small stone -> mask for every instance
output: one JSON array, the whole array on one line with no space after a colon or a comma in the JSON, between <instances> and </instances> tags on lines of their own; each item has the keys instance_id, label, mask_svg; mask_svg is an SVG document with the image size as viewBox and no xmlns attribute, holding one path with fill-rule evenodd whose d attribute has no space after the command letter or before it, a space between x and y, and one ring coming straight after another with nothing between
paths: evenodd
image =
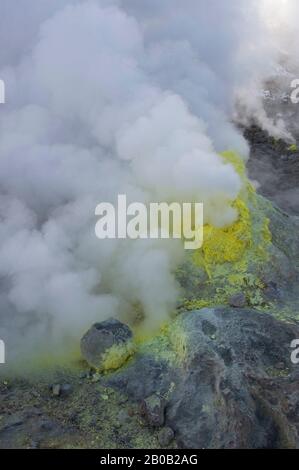
<instances>
[{"instance_id":1,"label":"small stone","mask_svg":"<svg viewBox=\"0 0 299 470\"><path fill-rule=\"evenodd\" d=\"M98 373L94 373L96 374L93 374L92 378L92 382L93 382L95 383L100 381L101 377L102 376Z\"/></svg>"},{"instance_id":2,"label":"small stone","mask_svg":"<svg viewBox=\"0 0 299 470\"><path fill-rule=\"evenodd\" d=\"M55 384L57 385L53 385L52 388L52 392L53 396L57 397L60 396L61 392L61 385L59 384Z\"/></svg>"},{"instance_id":3,"label":"small stone","mask_svg":"<svg viewBox=\"0 0 299 470\"><path fill-rule=\"evenodd\" d=\"M71 384L62 384L61 387L61 392L63 395L67 395L71 393L73 388Z\"/></svg>"},{"instance_id":4,"label":"small stone","mask_svg":"<svg viewBox=\"0 0 299 470\"><path fill-rule=\"evenodd\" d=\"M174 438L174 431L169 427L164 427L159 431L158 438L159 444L160 444L162 448L164 448L170 445Z\"/></svg>"},{"instance_id":5,"label":"small stone","mask_svg":"<svg viewBox=\"0 0 299 470\"><path fill-rule=\"evenodd\" d=\"M107 400L109 400L109 396L105 394L103 394L102 393L101 398L106 401Z\"/></svg>"},{"instance_id":6,"label":"small stone","mask_svg":"<svg viewBox=\"0 0 299 470\"><path fill-rule=\"evenodd\" d=\"M244 308L247 304L247 300L245 295L241 292L231 296L229 299L229 304L231 307L238 308Z\"/></svg>"},{"instance_id":7,"label":"small stone","mask_svg":"<svg viewBox=\"0 0 299 470\"><path fill-rule=\"evenodd\" d=\"M283 362L280 362L275 365L276 369L280 370L284 370L286 366L285 365Z\"/></svg>"},{"instance_id":8,"label":"small stone","mask_svg":"<svg viewBox=\"0 0 299 470\"><path fill-rule=\"evenodd\" d=\"M131 407L128 411L128 415L131 417L135 416L133 415L135 414L133 409Z\"/></svg>"},{"instance_id":9,"label":"small stone","mask_svg":"<svg viewBox=\"0 0 299 470\"><path fill-rule=\"evenodd\" d=\"M165 418L165 401L155 393L144 400L141 405L141 413L145 418L149 425L154 427L158 427L163 426Z\"/></svg>"}]
</instances>

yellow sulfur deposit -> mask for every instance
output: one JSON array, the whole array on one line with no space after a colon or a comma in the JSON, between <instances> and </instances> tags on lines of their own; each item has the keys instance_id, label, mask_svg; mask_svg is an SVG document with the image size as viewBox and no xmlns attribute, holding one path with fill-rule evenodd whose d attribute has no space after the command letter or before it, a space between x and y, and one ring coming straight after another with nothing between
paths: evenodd
<instances>
[{"instance_id":1,"label":"yellow sulfur deposit","mask_svg":"<svg viewBox=\"0 0 299 470\"><path fill-rule=\"evenodd\" d=\"M101 372L104 372L117 369L121 367L136 351L136 347L133 341L130 341L123 344L113 345L103 356L103 360L101 366Z\"/></svg>"},{"instance_id":2,"label":"yellow sulfur deposit","mask_svg":"<svg viewBox=\"0 0 299 470\"><path fill-rule=\"evenodd\" d=\"M231 205L238 210L239 218L233 225L223 228L217 228L207 224L204 228L204 242L202 251L204 262L208 268L213 263L234 262L239 260L251 243L251 222L249 209L241 199L238 199Z\"/></svg>"},{"instance_id":3,"label":"yellow sulfur deposit","mask_svg":"<svg viewBox=\"0 0 299 470\"><path fill-rule=\"evenodd\" d=\"M257 196L254 188L247 177L245 165L242 159L233 152L224 152L222 156L225 162L234 166L244 184L237 199L231 203L238 213L238 218L232 225L219 228L208 224L204 226L204 237L203 246L193 254L194 265L204 270L209 278L202 286L198 298L186 300L183 307L190 308L200 308L213 305L225 304L230 296L241 290L246 294L250 305L258 305L262 303L261 292L263 286L258 274L260 268L268 258L268 248L271 242L271 234L269 228L269 221L258 208Z\"/></svg>"},{"instance_id":4,"label":"yellow sulfur deposit","mask_svg":"<svg viewBox=\"0 0 299 470\"><path fill-rule=\"evenodd\" d=\"M227 262L232 263L236 263L242 259L246 251L253 246L253 223L249 207L249 202L254 203L255 194L254 189L247 178L244 162L234 152L226 152L221 155L227 162L233 165L243 181L243 188L240 195L237 200L231 204L238 212L239 216L235 223L227 227L219 228L209 225L204 226L204 243L202 249L197 252L195 256L195 262L204 266L210 276L213 265ZM271 236L267 228L267 221L264 221L263 230L264 242L270 241Z\"/></svg>"}]
</instances>

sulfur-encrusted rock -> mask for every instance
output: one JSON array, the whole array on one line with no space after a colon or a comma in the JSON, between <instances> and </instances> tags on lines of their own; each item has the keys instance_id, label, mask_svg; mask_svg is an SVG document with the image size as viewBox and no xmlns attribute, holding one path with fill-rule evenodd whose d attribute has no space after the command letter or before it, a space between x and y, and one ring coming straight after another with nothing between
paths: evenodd
<instances>
[{"instance_id":1,"label":"sulfur-encrusted rock","mask_svg":"<svg viewBox=\"0 0 299 470\"><path fill-rule=\"evenodd\" d=\"M111 319L93 325L81 339L81 350L83 358L87 361L90 366L101 372L101 371L117 369L123 365L126 361L135 351L132 332L128 326L115 319L111 318Z\"/></svg>"}]
</instances>

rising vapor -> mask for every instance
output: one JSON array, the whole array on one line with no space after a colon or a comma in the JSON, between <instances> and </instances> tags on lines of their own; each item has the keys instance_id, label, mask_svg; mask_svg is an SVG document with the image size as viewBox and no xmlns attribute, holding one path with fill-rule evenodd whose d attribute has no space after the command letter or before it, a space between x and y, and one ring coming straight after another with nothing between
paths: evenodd
<instances>
[{"instance_id":1,"label":"rising vapor","mask_svg":"<svg viewBox=\"0 0 299 470\"><path fill-rule=\"evenodd\" d=\"M274 133L285 132L264 115L258 89L280 58L277 36L269 26L265 9L260 9L261 2L244 0L191 0L185 3L174 0L143 2L136 0L111 1L41 0L2 0L0 26L0 76L6 83L6 106L0 108L0 271L1 280L0 301L1 320L0 336L17 357L40 346L56 347L78 337L92 322L115 316L133 321L136 306L143 311L145 327L153 328L160 325L175 307L179 291L173 273L183 258L183 246L176 241L98 241L94 234L94 209L100 201L115 201L118 194L126 194L130 201L197 201L205 204L205 221L221 227L234 222L238 215L231 205L238 195L242 184L237 172L218 155L221 150L233 149L246 159L248 155L247 143L233 121L238 112L234 104L242 102L242 120L258 117L259 123Z\"/></svg>"}]
</instances>

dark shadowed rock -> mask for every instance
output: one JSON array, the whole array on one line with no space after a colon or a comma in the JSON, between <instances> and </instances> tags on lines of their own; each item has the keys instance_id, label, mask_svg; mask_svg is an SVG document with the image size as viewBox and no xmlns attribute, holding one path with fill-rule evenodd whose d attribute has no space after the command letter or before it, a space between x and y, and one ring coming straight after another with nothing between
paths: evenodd
<instances>
[{"instance_id":1,"label":"dark shadowed rock","mask_svg":"<svg viewBox=\"0 0 299 470\"><path fill-rule=\"evenodd\" d=\"M164 427L159 431L158 438L159 444L160 444L162 448L164 448L170 445L174 438L174 431L169 427Z\"/></svg>"},{"instance_id":2,"label":"dark shadowed rock","mask_svg":"<svg viewBox=\"0 0 299 470\"><path fill-rule=\"evenodd\" d=\"M119 389L134 401L139 401L155 393L163 395L169 390L175 374L172 368L166 361L146 355L138 354L132 363L124 370L119 371L107 378L105 382L108 385Z\"/></svg>"},{"instance_id":3,"label":"dark shadowed rock","mask_svg":"<svg viewBox=\"0 0 299 470\"><path fill-rule=\"evenodd\" d=\"M134 347L132 339L132 332L128 326L115 319L110 319L100 323L95 323L86 333L81 340L81 350L83 358L87 361L89 365L100 371L114 369L116 369L123 365L126 360L134 353Z\"/></svg>"},{"instance_id":4,"label":"dark shadowed rock","mask_svg":"<svg viewBox=\"0 0 299 470\"><path fill-rule=\"evenodd\" d=\"M141 407L141 413L144 417L150 426L157 427L163 426L165 419L165 400L156 394L154 394L142 400Z\"/></svg>"},{"instance_id":5,"label":"dark shadowed rock","mask_svg":"<svg viewBox=\"0 0 299 470\"><path fill-rule=\"evenodd\" d=\"M291 341L299 336L299 325L279 321L270 315L248 308L217 307L182 313L172 325L170 332L170 342L163 347L173 350L175 359L168 362L160 356L153 357L148 355L148 351L140 352L127 367L105 378L104 383L119 390L131 400L139 402L146 421L152 426L168 426L174 431L176 443L183 448L256 448L299 447L299 422L298 418L299 402L299 367L291 364Z\"/></svg>"},{"instance_id":6,"label":"dark shadowed rock","mask_svg":"<svg viewBox=\"0 0 299 470\"><path fill-rule=\"evenodd\" d=\"M175 325L174 332L174 348L182 336L185 343L182 374L167 405L166 422L175 432L177 443L184 448L255 448L294 447L299 446L298 433L298 420L293 410L299 406L299 397L295 398L294 394L299 385L299 371L291 362L291 353L290 344L293 338L299 338L299 326L278 322L268 314L262 314L250 309L216 308L190 312L182 315ZM210 331L214 331L212 340Z\"/></svg>"},{"instance_id":7,"label":"dark shadowed rock","mask_svg":"<svg viewBox=\"0 0 299 470\"><path fill-rule=\"evenodd\" d=\"M241 292L234 295L229 298L229 305L232 307L238 308L242 308L246 306L247 304L246 296Z\"/></svg>"},{"instance_id":8,"label":"dark shadowed rock","mask_svg":"<svg viewBox=\"0 0 299 470\"><path fill-rule=\"evenodd\" d=\"M248 163L249 177L259 182L258 192L270 199L282 209L293 215L299 215L299 191L298 187L299 177L299 150L297 145L295 151L291 149L290 144L281 140L278 141L256 126L253 126L245 130L245 136L250 143L250 156ZM291 108L297 112L297 116L293 119L287 121L298 124L298 107L291 104Z\"/></svg>"},{"instance_id":9,"label":"dark shadowed rock","mask_svg":"<svg viewBox=\"0 0 299 470\"><path fill-rule=\"evenodd\" d=\"M53 396L57 397L60 396L61 392L61 386L58 384L56 384L52 386L52 390Z\"/></svg>"}]
</instances>

